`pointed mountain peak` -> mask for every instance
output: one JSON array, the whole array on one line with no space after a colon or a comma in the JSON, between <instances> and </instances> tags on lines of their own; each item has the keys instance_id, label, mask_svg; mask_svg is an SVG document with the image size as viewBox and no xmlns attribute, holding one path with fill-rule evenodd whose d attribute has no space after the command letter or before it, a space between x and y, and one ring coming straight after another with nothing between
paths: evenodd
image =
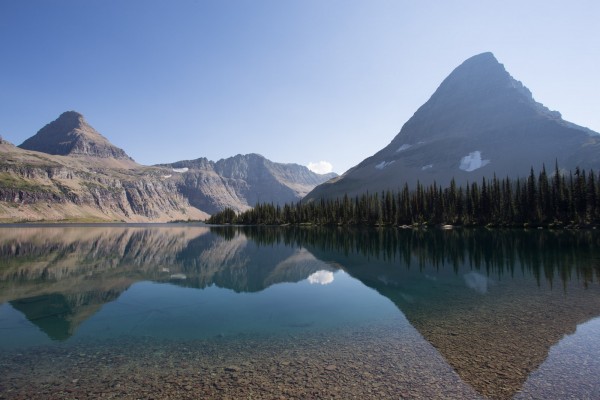
<instances>
[{"instance_id":1,"label":"pointed mountain peak","mask_svg":"<svg viewBox=\"0 0 600 400\"><path fill-rule=\"evenodd\" d=\"M395 142L410 140L416 142L429 140L433 137L443 136L447 137L467 131L478 132L485 132L492 117L497 123L501 121L514 123L533 114L546 116L553 119L560 119L560 113L553 112L534 100L531 92L520 82L513 78L491 52L485 52L469 58L453 70L443 81L427 102L419 108L412 118L406 123L401 132L410 136L399 135L395 138Z\"/></svg>"},{"instance_id":2,"label":"pointed mountain peak","mask_svg":"<svg viewBox=\"0 0 600 400\"><path fill-rule=\"evenodd\" d=\"M472 56L465 60L453 70L449 77L456 74L463 77L466 74L486 74L490 75L493 74L500 75L504 77L509 76L503 65L496 58L492 52L486 52Z\"/></svg>"},{"instance_id":3,"label":"pointed mountain peak","mask_svg":"<svg viewBox=\"0 0 600 400\"><path fill-rule=\"evenodd\" d=\"M57 155L90 156L101 158L109 158L131 160L131 158L121 149L115 146L110 142L90 125L86 121L82 114L75 111L66 111L60 115L57 119L43 127L32 137L23 142L19 147L24 149L38 151L50 154Z\"/></svg>"},{"instance_id":4,"label":"pointed mountain peak","mask_svg":"<svg viewBox=\"0 0 600 400\"><path fill-rule=\"evenodd\" d=\"M484 52L479 54L478 54L471 57L464 61L463 64L474 63L486 63L492 65L501 65L496 58L492 52Z\"/></svg>"},{"instance_id":5,"label":"pointed mountain peak","mask_svg":"<svg viewBox=\"0 0 600 400\"><path fill-rule=\"evenodd\" d=\"M70 122L74 124L82 124L87 123L84 118L84 116L80 113L76 111L65 111L58 117L56 121L60 121L65 122L65 123Z\"/></svg>"},{"instance_id":6,"label":"pointed mountain peak","mask_svg":"<svg viewBox=\"0 0 600 400\"><path fill-rule=\"evenodd\" d=\"M522 89L523 85L519 82L513 79L503 66L490 51L469 58L453 70L451 74L444 80L432 97L451 94L461 96L489 97L490 93L496 93L510 89ZM527 90L528 97L531 98L531 93Z\"/></svg>"}]
</instances>

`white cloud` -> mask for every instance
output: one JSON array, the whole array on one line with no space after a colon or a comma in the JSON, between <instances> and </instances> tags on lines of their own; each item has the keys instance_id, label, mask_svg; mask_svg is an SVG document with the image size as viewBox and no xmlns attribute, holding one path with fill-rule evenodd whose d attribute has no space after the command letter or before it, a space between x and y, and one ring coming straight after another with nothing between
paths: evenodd
<instances>
[{"instance_id":1,"label":"white cloud","mask_svg":"<svg viewBox=\"0 0 600 400\"><path fill-rule=\"evenodd\" d=\"M326 161L321 161L317 162L309 162L307 166L309 170L318 174L324 174L332 172L333 168L332 164Z\"/></svg>"},{"instance_id":2,"label":"white cloud","mask_svg":"<svg viewBox=\"0 0 600 400\"><path fill-rule=\"evenodd\" d=\"M334 280L334 275L332 272L324 270L320 270L312 274L307 278L309 283L312 284L317 284L326 285L332 283Z\"/></svg>"}]
</instances>

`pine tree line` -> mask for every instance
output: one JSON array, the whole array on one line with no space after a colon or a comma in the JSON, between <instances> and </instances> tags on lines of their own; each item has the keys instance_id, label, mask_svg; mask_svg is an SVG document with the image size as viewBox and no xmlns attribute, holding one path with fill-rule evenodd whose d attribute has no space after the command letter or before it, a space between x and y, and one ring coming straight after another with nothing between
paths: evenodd
<instances>
[{"instance_id":1,"label":"pine tree line","mask_svg":"<svg viewBox=\"0 0 600 400\"><path fill-rule=\"evenodd\" d=\"M598 225L600 221L600 183L596 173L578 169L568 174L561 174L557 164L553 173L548 175L544 166L537 176L532 168L527 179L496 178L488 179L458 187L453 179L446 189L434 183L428 186L417 183L415 190L410 190L407 184L399 191L386 191L379 193L367 193L352 198L347 196L333 200L325 199L309 202L298 202L282 206L265 203L256 205L253 209L237 214L229 208L212 216L207 222L213 224L272 225L297 224L369 226L438 225L444 224L470 226L581 226Z\"/></svg>"}]
</instances>

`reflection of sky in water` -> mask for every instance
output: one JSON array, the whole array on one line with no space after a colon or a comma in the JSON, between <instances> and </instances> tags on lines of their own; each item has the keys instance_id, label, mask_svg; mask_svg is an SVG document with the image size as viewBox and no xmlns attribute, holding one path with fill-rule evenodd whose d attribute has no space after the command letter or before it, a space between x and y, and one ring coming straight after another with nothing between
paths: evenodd
<instances>
[{"instance_id":1,"label":"reflection of sky in water","mask_svg":"<svg viewBox=\"0 0 600 400\"><path fill-rule=\"evenodd\" d=\"M317 284L326 285L332 283L334 280L334 276L333 272L329 271L321 270L310 275L307 279L310 284Z\"/></svg>"},{"instance_id":2,"label":"reflection of sky in water","mask_svg":"<svg viewBox=\"0 0 600 400\"><path fill-rule=\"evenodd\" d=\"M110 337L119 334L148 335L170 338L179 337L212 337L216 335L227 335L249 333L276 334L298 329L328 329L347 324L370 324L381 319L397 318L399 312L390 301L365 286L359 281L340 271L335 274L329 271L319 271L315 274L316 285L308 279L297 283L283 283L274 285L255 293L237 293L231 290L213 286L202 289L184 288L174 285L140 282L133 285L116 301L106 305L96 314L79 328L77 334L94 336L101 335L104 327L109 327L103 332Z\"/></svg>"},{"instance_id":3,"label":"reflection of sky in water","mask_svg":"<svg viewBox=\"0 0 600 400\"><path fill-rule=\"evenodd\" d=\"M542 365L530 375L522 390L515 398L531 398L530 392L541 398L600 398L600 339L600 317L579 325L573 334L567 335L550 349L548 356ZM550 386L548 382L554 382Z\"/></svg>"},{"instance_id":4,"label":"reflection of sky in water","mask_svg":"<svg viewBox=\"0 0 600 400\"><path fill-rule=\"evenodd\" d=\"M202 289L181 287L177 285L144 281L133 284L114 301L105 304L96 312L76 327L70 340L80 338L109 338L123 335L160 337L173 339L182 338L205 338L244 334L289 334L299 329L326 330L352 326L372 326L379 321L400 320L402 325L408 323L390 301L342 271L335 272L321 270L312 274L306 279L297 283L279 283L255 293L239 292L214 286ZM0 346L25 346L50 342L32 322L7 303L0 307ZM17 339L22 337L29 339L21 341ZM178 281L172 276L173 282Z\"/></svg>"},{"instance_id":5,"label":"reflection of sky in water","mask_svg":"<svg viewBox=\"0 0 600 400\"><path fill-rule=\"evenodd\" d=\"M466 286L480 294L487 294L489 282L487 277L475 271L471 271L471 272L464 274L463 276Z\"/></svg>"},{"instance_id":6,"label":"reflection of sky in water","mask_svg":"<svg viewBox=\"0 0 600 400\"><path fill-rule=\"evenodd\" d=\"M39 329L33 326L31 322L27 320L23 314L15 309L8 303L0 304L0 347L25 347L33 345L46 344L53 342L50 338Z\"/></svg>"}]
</instances>

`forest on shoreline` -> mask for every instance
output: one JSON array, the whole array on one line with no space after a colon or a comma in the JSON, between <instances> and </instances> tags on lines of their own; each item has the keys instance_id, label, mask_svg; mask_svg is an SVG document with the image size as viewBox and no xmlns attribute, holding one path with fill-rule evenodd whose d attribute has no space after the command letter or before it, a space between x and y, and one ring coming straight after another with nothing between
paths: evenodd
<instances>
[{"instance_id":1,"label":"forest on shoreline","mask_svg":"<svg viewBox=\"0 0 600 400\"><path fill-rule=\"evenodd\" d=\"M532 167L527 179L499 179L495 176L491 179L482 178L480 183L475 182L459 187L453 180L448 187L443 188L435 183L427 186L417 183L416 188L411 191L406 183L400 191L389 190L379 193L367 193L353 197L345 195L341 198L292 203L281 206L270 203L257 204L254 208L238 214L229 208L211 216L206 222L212 224L269 225L305 224L320 225L375 226L453 225L464 226L533 227L586 227L600 225L600 184L597 173L578 169L562 174L557 164L549 176L544 166L537 176Z\"/></svg>"}]
</instances>

